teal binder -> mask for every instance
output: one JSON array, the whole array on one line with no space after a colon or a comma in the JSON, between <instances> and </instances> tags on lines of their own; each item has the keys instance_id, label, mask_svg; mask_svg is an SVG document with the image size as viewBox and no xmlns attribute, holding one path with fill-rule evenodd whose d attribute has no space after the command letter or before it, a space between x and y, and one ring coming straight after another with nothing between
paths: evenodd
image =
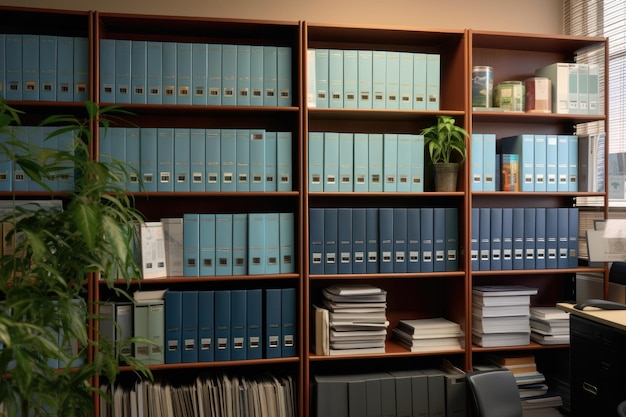
<instances>
[{"instance_id":1,"label":"teal binder","mask_svg":"<svg viewBox=\"0 0 626 417\"><path fill-rule=\"evenodd\" d=\"M188 42L179 42L176 44L177 48L177 60L176 75L177 79L176 88L176 104L181 104L188 105L192 104L192 57L193 55L192 44Z\"/></svg>"}]
</instances>

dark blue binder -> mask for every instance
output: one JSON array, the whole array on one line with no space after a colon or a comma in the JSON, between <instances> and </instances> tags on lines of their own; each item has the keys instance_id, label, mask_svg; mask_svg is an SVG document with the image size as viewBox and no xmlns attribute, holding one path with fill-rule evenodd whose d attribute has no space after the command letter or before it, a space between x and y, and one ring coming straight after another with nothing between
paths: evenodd
<instances>
[{"instance_id":1,"label":"dark blue binder","mask_svg":"<svg viewBox=\"0 0 626 417\"><path fill-rule=\"evenodd\" d=\"M214 357L216 361L229 361L231 357L230 347L231 331L230 333L231 311L231 297L230 290L219 290L214 293L215 312L214 316L215 324L215 335L216 347Z\"/></svg>"},{"instance_id":2,"label":"dark blue binder","mask_svg":"<svg viewBox=\"0 0 626 417\"><path fill-rule=\"evenodd\" d=\"M490 208L490 246L491 250L490 263L490 270L502 270L502 241L503 213L502 208Z\"/></svg>"},{"instance_id":3,"label":"dark blue binder","mask_svg":"<svg viewBox=\"0 0 626 417\"><path fill-rule=\"evenodd\" d=\"M434 257L433 272L444 272L445 270L446 228L445 217L445 208L441 207L437 207L433 209L433 218L434 222L433 227L433 247Z\"/></svg>"},{"instance_id":4,"label":"dark blue binder","mask_svg":"<svg viewBox=\"0 0 626 417\"><path fill-rule=\"evenodd\" d=\"M172 290L166 292L164 297L165 303L165 344L166 348L165 355L165 363L181 363L182 358L181 353L181 346L182 334L181 329L182 323L182 293L179 291L170 291Z\"/></svg>"},{"instance_id":5,"label":"dark blue binder","mask_svg":"<svg viewBox=\"0 0 626 417\"><path fill-rule=\"evenodd\" d=\"M535 239L536 230L535 232L536 209L533 207L524 208L524 269L528 270L535 269L536 261L535 248L536 250Z\"/></svg>"},{"instance_id":6,"label":"dark blue binder","mask_svg":"<svg viewBox=\"0 0 626 417\"><path fill-rule=\"evenodd\" d=\"M366 271L368 274L379 273L379 268L378 256L379 250L379 219L378 208L366 208Z\"/></svg>"},{"instance_id":7,"label":"dark blue binder","mask_svg":"<svg viewBox=\"0 0 626 417\"><path fill-rule=\"evenodd\" d=\"M502 233L501 270L511 270L513 267L513 208L502 208Z\"/></svg>"},{"instance_id":8,"label":"dark blue binder","mask_svg":"<svg viewBox=\"0 0 626 417\"><path fill-rule=\"evenodd\" d=\"M198 362L198 291L183 291L182 296L182 362L187 363L191 363Z\"/></svg>"},{"instance_id":9,"label":"dark blue binder","mask_svg":"<svg viewBox=\"0 0 626 417\"><path fill-rule=\"evenodd\" d=\"M379 271L382 273L393 273L393 208L379 208Z\"/></svg>"},{"instance_id":10,"label":"dark blue binder","mask_svg":"<svg viewBox=\"0 0 626 417\"><path fill-rule=\"evenodd\" d=\"M265 289L265 358L278 358L282 356L282 346L281 341L282 325L281 298L282 300L281 289Z\"/></svg>"},{"instance_id":11,"label":"dark blue binder","mask_svg":"<svg viewBox=\"0 0 626 417\"><path fill-rule=\"evenodd\" d=\"M263 355L263 294L261 289L249 289L247 292L247 306L246 310L247 316L247 331L246 335L247 349L247 359L261 359Z\"/></svg>"},{"instance_id":12,"label":"dark blue binder","mask_svg":"<svg viewBox=\"0 0 626 417\"><path fill-rule=\"evenodd\" d=\"M422 257L421 260L421 272L433 272L434 268L434 256L433 252L434 246L434 212L433 208L420 208L420 224L421 246Z\"/></svg>"},{"instance_id":13,"label":"dark blue binder","mask_svg":"<svg viewBox=\"0 0 626 417\"><path fill-rule=\"evenodd\" d=\"M325 253L324 258L324 274L338 274L337 256L338 244L337 240L338 224L338 210L335 208L326 208L324 211L324 249Z\"/></svg>"},{"instance_id":14,"label":"dark blue binder","mask_svg":"<svg viewBox=\"0 0 626 417\"><path fill-rule=\"evenodd\" d=\"M246 360L247 346L246 340L247 326L246 322L247 316L247 308L246 289L236 289L231 291L231 360Z\"/></svg>"},{"instance_id":15,"label":"dark blue binder","mask_svg":"<svg viewBox=\"0 0 626 417\"><path fill-rule=\"evenodd\" d=\"M366 273L366 240L367 236L366 231L366 208L352 208L352 273L357 274L362 274Z\"/></svg>"},{"instance_id":16,"label":"dark blue binder","mask_svg":"<svg viewBox=\"0 0 626 417\"><path fill-rule=\"evenodd\" d=\"M537 207L535 210L535 269L546 269L546 208L542 207Z\"/></svg>"},{"instance_id":17,"label":"dark blue binder","mask_svg":"<svg viewBox=\"0 0 626 417\"><path fill-rule=\"evenodd\" d=\"M339 208L337 214L338 215L337 220L338 230L337 234L338 248L338 264L337 269L339 274L352 274L352 232L353 234L352 225L352 208Z\"/></svg>"},{"instance_id":18,"label":"dark blue binder","mask_svg":"<svg viewBox=\"0 0 626 417\"><path fill-rule=\"evenodd\" d=\"M421 268L420 249L421 242L420 223L420 208L407 208L407 251L408 255L407 272L414 273L420 272Z\"/></svg>"},{"instance_id":19,"label":"dark blue binder","mask_svg":"<svg viewBox=\"0 0 626 417\"><path fill-rule=\"evenodd\" d=\"M215 342L214 323L215 302L214 304L214 290L200 290L198 293L198 337L199 341L198 352L198 362L207 362L214 361Z\"/></svg>"},{"instance_id":20,"label":"dark blue binder","mask_svg":"<svg viewBox=\"0 0 626 417\"><path fill-rule=\"evenodd\" d=\"M546 208L546 269L554 269L558 268L558 212L557 208Z\"/></svg>"},{"instance_id":21,"label":"dark blue binder","mask_svg":"<svg viewBox=\"0 0 626 417\"><path fill-rule=\"evenodd\" d=\"M407 273L407 208L398 207L393 209L393 273Z\"/></svg>"},{"instance_id":22,"label":"dark blue binder","mask_svg":"<svg viewBox=\"0 0 626 417\"><path fill-rule=\"evenodd\" d=\"M524 208L515 207L513 210L513 270L524 270Z\"/></svg>"},{"instance_id":23,"label":"dark blue binder","mask_svg":"<svg viewBox=\"0 0 626 417\"><path fill-rule=\"evenodd\" d=\"M281 342L282 340L281 353L281 357L292 357L297 356L297 345L296 341L297 329L297 295L296 288L283 288L281 291Z\"/></svg>"},{"instance_id":24,"label":"dark blue binder","mask_svg":"<svg viewBox=\"0 0 626 417\"><path fill-rule=\"evenodd\" d=\"M490 254L491 232L491 223L490 219L491 213L491 208L479 208L479 214L480 218L479 223L479 270L483 271L490 270Z\"/></svg>"},{"instance_id":25,"label":"dark blue binder","mask_svg":"<svg viewBox=\"0 0 626 417\"><path fill-rule=\"evenodd\" d=\"M309 272L311 275L322 274L324 273L324 245L325 241L324 236L324 208L311 208L309 211Z\"/></svg>"}]
</instances>

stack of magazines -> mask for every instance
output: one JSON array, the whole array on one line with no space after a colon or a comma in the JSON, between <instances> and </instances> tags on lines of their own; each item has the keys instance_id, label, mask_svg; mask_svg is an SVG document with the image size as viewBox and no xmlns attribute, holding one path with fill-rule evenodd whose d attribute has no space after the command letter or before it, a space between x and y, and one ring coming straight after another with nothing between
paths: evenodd
<instances>
[{"instance_id":1,"label":"stack of magazines","mask_svg":"<svg viewBox=\"0 0 626 417\"><path fill-rule=\"evenodd\" d=\"M397 327L393 329L393 337L398 343L413 352L452 350L461 348L460 338L463 334L459 324L441 317L424 319L402 320L398 323Z\"/></svg>"},{"instance_id":2,"label":"stack of magazines","mask_svg":"<svg viewBox=\"0 0 626 417\"><path fill-rule=\"evenodd\" d=\"M322 354L333 355L340 355L366 353L384 353L387 330L389 323L386 317L386 291L377 287L367 284L347 285L333 285L323 290L323 308L316 307L316 319L320 319L324 322L324 315L327 315L328 333L324 334L326 330L323 325L319 329L316 322L316 338L327 336L328 344L328 350L321 346Z\"/></svg>"}]
</instances>

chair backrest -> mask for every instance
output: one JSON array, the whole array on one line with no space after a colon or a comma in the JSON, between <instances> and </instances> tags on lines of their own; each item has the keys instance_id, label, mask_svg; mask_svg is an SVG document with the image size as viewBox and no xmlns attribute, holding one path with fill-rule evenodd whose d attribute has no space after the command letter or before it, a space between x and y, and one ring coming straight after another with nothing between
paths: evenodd
<instances>
[{"instance_id":1,"label":"chair backrest","mask_svg":"<svg viewBox=\"0 0 626 417\"><path fill-rule=\"evenodd\" d=\"M478 371L467 374L466 379L473 402L476 417L522 417L523 415L520 394L517 384L513 375L509 370L503 369L498 370Z\"/></svg>"}]
</instances>

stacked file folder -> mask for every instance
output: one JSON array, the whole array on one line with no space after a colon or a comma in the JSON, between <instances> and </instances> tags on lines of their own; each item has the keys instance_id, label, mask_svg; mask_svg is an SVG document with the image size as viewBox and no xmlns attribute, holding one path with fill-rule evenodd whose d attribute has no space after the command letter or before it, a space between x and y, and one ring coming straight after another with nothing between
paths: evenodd
<instances>
[{"instance_id":1,"label":"stacked file folder","mask_svg":"<svg viewBox=\"0 0 626 417\"><path fill-rule=\"evenodd\" d=\"M329 355L337 355L367 353L385 353L386 331L389 323L386 317L386 291L368 284L360 285L339 285L327 287L323 292L323 303L328 311L329 339Z\"/></svg>"},{"instance_id":2,"label":"stacked file folder","mask_svg":"<svg viewBox=\"0 0 626 417\"><path fill-rule=\"evenodd\" d=\"M499 286L475 286L472 291L473 297L473 310L472 321L473 343L479 346L488 347L526 345L530 343L530 325L528 312L530 301L530 295L537 294L538 289L523 286L509 285Z\"/></svg>"},{"instance_id":3,"label":"stacked file folder","mask_svg":"<svg viewBox=\"0 0 626 417\"><path fill-rule=\"evenodd\" d=\"M463 334L459 324L448 320L443 317L435 318L407 320L401 320L396 328L393 329L393 335L395 340L401 345L413 352L435 351L457 349L461 348L460 338Z\"/></svg>"}]
</instances>

